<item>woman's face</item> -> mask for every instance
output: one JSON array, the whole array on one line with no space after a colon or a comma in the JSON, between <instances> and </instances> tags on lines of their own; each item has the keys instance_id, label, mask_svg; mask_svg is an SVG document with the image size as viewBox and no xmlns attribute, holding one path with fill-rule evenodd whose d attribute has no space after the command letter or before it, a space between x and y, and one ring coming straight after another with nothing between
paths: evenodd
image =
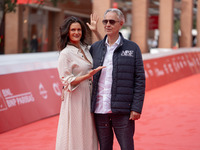
<instances>
[{"instance_id":1,"label":"woman's face","mask_svg":"<svg viewBox=\"0 0 200 150\"><path fill-rule=\"evenodd\" d=\"M80 40L82 36L82 30L81 25L77 22L73 23L72 23L69 30L69 34L70 42L74 44L79 44L80 42Z\"/></svg>"}]
</instances>

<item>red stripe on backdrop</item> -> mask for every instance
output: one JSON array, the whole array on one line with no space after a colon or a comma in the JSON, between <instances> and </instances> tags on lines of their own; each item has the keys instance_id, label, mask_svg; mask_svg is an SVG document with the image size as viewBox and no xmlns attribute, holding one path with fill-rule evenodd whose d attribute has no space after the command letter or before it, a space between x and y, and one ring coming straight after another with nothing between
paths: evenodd
<instances>
[{"instance_id":1,"label":"red stripe on backdrop","mask_svg":"<svg viewBox=\"0 0 200 150\"><path fill-rule=\"evenodd\" d=\"M0 133L4 132L18 127L34 121L54 115L59 113L60 105L61 85L59 81L57 69L45 69L47 70L42 70L25 72L10 74L0 76Z\"/></svg>"}]
</instances>

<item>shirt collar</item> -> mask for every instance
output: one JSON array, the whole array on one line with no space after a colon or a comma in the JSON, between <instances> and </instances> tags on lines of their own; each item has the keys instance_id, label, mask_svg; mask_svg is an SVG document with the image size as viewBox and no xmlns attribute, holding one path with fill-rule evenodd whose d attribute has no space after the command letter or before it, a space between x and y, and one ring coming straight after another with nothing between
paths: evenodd
<instances>
[{"instance_id":1,"label":"shirt collar","mask_svg":"<svg viewBox=\"0 0 200 150\"><path fill-rule=\"evenodd\" d=\"M113 45L117 44L118 45L119 45L121 40L121 37L120 34L117 40ZM108 39L108 38L107 36L105 43L108 47L109 46Z\"/></svg>"},{"instance_id":2,"label":"shirt collar","mask_svg":"<svg viewBox=\"0 0 200 150\"><path fill-rule=\"evenodd\" d=\"M81 53L81 50L72 44L68 44L67 46L71 49L72 49L74 53L79 54L77 53ZM85 52L85 48L86 50L87 48L88 47L82 44L80 45L83 51Z\"/></svg>"}]
</instances>

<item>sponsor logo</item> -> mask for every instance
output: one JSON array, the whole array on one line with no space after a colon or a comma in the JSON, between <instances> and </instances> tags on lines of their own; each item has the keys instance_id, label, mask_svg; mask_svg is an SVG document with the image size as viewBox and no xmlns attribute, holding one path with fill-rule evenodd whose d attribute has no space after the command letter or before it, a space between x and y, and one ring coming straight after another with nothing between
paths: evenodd
<instances>
[{"instance_id":1,"label":"sponsor logo","mask_svg":"<svg viewBox=\"0 0 200 150\"><path fill-rule=\"evenodd\" d=\"M59 86L59 85L58 81L57 83L53 83L53 89L55 93L57 96L61 96L61 90Z\"/></svg>"},{"instance_id":2,"label":"sponsor logo","mask_svg":"<svg viewBox=\"0 0 200 150\"><path fill-rule=\"evenodd\" d=\"M2 111L7 110L7 106L4 98L1 92L0 93L0 111Z\"/></svg>"},{"instance_id":3,"label":"sponsor logo","mask_svg":"<svg viewBox=\"0 0 200 150\"><path fill-rule=\"evenodd\" d=\"M2 89L0 93L2 92L2 94L0 94L0 111L5 110L8 108L9 108L25 104L30 103L35 101L35 100L31 92L22 93L20 94L14 95L9 88L5 89Z\"/></svg>"},{"instance_id":4,"label":"sponsor logo","mask_svg":"<svg viewBox=\"0 0 200 150\"><path fill-rule=\"evenodd\" d=\"M48 98L48 94L46 93L48 93L45 89L42 83L40 83L39 86L39 91L40 95L44 98L42 99L47 99Z\"/></svg>"},{"instance_id":5,"label":"sponsor logo","mask_svg":"<svg viewBox=\"0 0 200 150\"><path fill-rule=\"evenodd\" d=\"M134 54L133 56L134 52L133 50L123 50L121 54L121 56L123 56L134 57Z\"/></svg>"}]
</instances>

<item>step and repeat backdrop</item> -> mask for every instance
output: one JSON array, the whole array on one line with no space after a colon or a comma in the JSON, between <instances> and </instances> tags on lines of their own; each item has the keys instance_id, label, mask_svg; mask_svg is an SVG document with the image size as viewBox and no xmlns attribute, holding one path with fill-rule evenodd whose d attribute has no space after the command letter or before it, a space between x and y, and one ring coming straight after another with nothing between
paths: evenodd
<instances>
[{"instance_id":1,"label":"step and repeat backdrop","mask_svg":"<svg viewBox=\"0 0 200 150\"><path fill-rule=\"evenodd\" d=\"M58 52L46 52L44 53L18 54L8 55L1 55L0 58L0 133L25 125L32 122L59 114L61 102L60 98L61 94L61 89L62 85L58 76L57 67L57 62L59 54ZM158 53L152 54L143 54L144 64L146 79L146 90L150 90L174 81L200 72L200 49L196 48L186 49L167 50L163 51L162 49L157 49Z\"/></svg>"},{"instance_id":2,"label":"step and repeat backdrop","mask_svg":"<svg viewBox=\"0 0 200 150\"><path fill-rule=\"evenodd\" d=\"M200 49L194 48L191 49L181 49L171 50L167 49L163 52L162 53L163 49L157 49L157 51L161 51L161 53L151 54L143 54L145 72L146 80L146 90L149 90L166 84L182 78L193 74L200 73Z\"/></svg>"}]
</instances>

